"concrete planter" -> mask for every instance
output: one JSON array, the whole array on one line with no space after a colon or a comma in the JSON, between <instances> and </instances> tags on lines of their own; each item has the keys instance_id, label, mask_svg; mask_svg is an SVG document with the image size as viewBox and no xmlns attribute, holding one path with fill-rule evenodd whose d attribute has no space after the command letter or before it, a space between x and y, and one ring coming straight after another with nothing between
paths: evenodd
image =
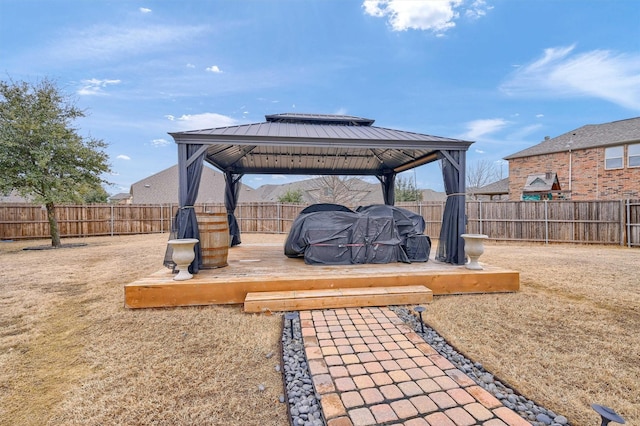
<instances>
[{"instance_id":1,"label":"concrete planter","mask_svg":"<svg viewBox=\"0 0 640 426\"><path fill-rule=\"evenodd\" d=\"M464 250L466 255L469 259L465 266L467 269L474 270L483 270L483 267L478 263L478 259L484 252L484 245L483 247L484 240L488 238L488 236L483 234L462 234L461 236L465 242Z\"/></svg>"},{"instance_id":2,"label":"concrete planter","mask_svg":"<svg viewBox=\"0 0 640 426\"><path fill-rule=\"evenodd\" d=\"M189 266L195 257L194 246L200 241L197 239L174 239L167 242L173 248L172 259L176 266L179 272L173 279L177 281L181 281L190 279L194 276L188 270Z\"/></svg>"}]
</instances>

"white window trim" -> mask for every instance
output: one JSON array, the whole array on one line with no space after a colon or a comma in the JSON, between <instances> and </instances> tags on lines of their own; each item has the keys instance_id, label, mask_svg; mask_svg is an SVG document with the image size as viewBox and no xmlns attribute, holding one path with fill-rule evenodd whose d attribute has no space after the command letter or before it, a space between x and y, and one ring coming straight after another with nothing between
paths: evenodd
<instances>
[{"instance_id":1,"label":"white window trim","mask_svg":"<svg viewBox=\"0 0 640 426\"><path fill-rule=\"evenodd\" d=\"M633 146L636 146L640 148L640 143L636 143L638 144L631 144L627 146L627 167L632 168L639 168L640 164L636 165L631 165L630 161L631 157L639 157L640 159L640 152L639 150L638 154L631 155L631 150L629 149Z\"/></svg>"},{"instance_id":2,"label":"white window trim","mask_svg":"<svg viewBox=\"0 0 640 426\"><path fill-rule=\"evenodd\" d=\"M625 158L624 151L624 145L619 145L621 146L616 146L606 147L604 150L604 169L607 170L617 170L624 169L625 164L624 163ZM612 149L614 148L622 148L622 154L620 157L607 157L607 151L608 149ZM607 160L611 160L619 158L621 161L621 166L619 167L607 167Z\"/></svg>"}]
</instances>

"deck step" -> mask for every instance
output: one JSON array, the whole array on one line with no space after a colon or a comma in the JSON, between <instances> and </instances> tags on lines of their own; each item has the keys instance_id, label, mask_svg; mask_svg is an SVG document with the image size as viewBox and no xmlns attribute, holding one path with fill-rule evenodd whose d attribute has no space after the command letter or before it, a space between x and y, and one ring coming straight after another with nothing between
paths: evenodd
<instances>
[{"instance_id":1,"label":"deck step","mask_svg":"<svg viewBox=\"0 0 640 426\"><path fill-rule=\"evenodd\" d=\"M432 292L426 286L412 286L372 287L307 290L260 292L253 292L247 293L244 304L244 311L252 313L284 311L289 311L354 307L400 305L430 303L433 298Z\"/></svg>"}]
</instances>

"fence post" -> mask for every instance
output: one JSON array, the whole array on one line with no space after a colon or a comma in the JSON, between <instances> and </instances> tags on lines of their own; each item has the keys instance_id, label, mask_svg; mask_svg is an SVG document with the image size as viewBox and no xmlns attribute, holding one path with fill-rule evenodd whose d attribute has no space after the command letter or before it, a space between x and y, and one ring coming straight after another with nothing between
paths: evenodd
<instances>
[{"instance_id":1,"label":"fence post","mask_svg":"<svg viewBox=\"0 0 640 426\"><path fill-rule=\"evenodd\" d=\"M277 204L277 233L280 234L281 232L281 204L279 201Z\"/></svg>"},{"instance_id":2,"label":"fence post","mask_svg":"<svg viewBox=\"0 0 640 426\"><path fill-rule=\"evenodd\" d=\"M479 229L479 234L484 234L483 230L482 211L482 201L480 200L478 200L478 211Z\"/></svg>"},{"instance_id":3,"label":"fence post","mask_svg":"<svg viewBox=\"0 0 640 426\"><path fill-rule=\"evenodd\" d=\"M630 249L631 245L631 208L630 199L626 199L626 218L627 238L627 245Z\"/></svg>"},{"instance_id":4,"label":"fence post","mask_svg":"<svg viewBox=\"0 0 640 426\"><path fill-rule=\"evenodd\" d=\"M544 202L544 207L545 227L545 244L548 245L549 241L548 242L549 238L548 231L549 233L548 224L548 200L545 199Z\"/></svg>"},{"instance_id":5,"label":"fence post","mask_svg":"<svg viewBox=\"0 0 640 426\"><path fill-rule=\"evenodd\" d=\"M112 238L114 235L114 204L111 204L110 208L111 212L110 225L110 232Z\"/></svg>"}]
</instances>

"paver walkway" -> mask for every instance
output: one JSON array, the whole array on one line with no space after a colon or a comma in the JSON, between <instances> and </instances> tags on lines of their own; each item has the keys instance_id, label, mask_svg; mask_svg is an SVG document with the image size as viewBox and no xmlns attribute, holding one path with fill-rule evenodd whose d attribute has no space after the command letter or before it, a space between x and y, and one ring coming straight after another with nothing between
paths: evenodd
<instances>
[{"instance_id":1,"label":"paver walkway","mask_svg":"<svg viewBox=\"0 0 640 426\"><path fill-rule=\"evenodd\" d=\"M321 397L321 406L328 426L393 425L416 426L469 426L473 425L496 426L531 426L528 422L511 410L438 353L388 308L349 308L300 312L302 334L309 368L316 391Z\"/></svg>"}]
</instances>

